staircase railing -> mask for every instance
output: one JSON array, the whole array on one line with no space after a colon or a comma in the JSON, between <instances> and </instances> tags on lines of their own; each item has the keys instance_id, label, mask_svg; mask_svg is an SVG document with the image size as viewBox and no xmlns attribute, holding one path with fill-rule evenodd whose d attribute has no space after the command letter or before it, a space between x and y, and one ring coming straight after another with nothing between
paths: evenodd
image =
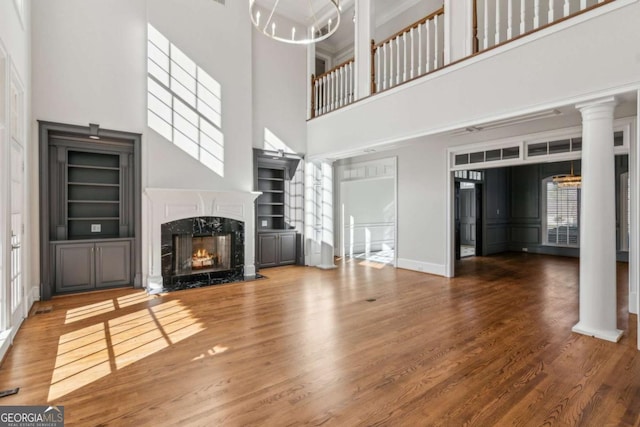
<instances>
[{"instance_id":1,"label":"staircase railing","mask_svg":"<svg viewBox=\"0 0 640 427\"><path fill-rule=\"evenodd\" d=\"M311 80L312 93L311 100L311 118L324 114L351 103L354 101L354 86L355 82L354 67L354 58L342 63L328 71L316 77L312 75Z\"/></svg>"},{"instance_id":2,"label":"staircase railing","mask_svg":"<svg viewBox=\"0 0 640 427\"><path fill-rule=\"evenodd\" d=\"M380 92L438 69L444 65L444 6L434 12L406 27L379 43L372 42L371 55L372 65L372 93Z\"/></svg>"}]
</instances>

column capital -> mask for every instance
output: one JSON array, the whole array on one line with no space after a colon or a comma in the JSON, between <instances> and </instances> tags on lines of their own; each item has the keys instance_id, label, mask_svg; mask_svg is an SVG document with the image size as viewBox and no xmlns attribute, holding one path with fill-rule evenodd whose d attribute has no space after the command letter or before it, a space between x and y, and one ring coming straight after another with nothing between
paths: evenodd
<instances>
[{"instance_id":1,"label":"column capital","mask_svg":"<svg viewBox=\"0 0 640 427\"><path fill-rule=\"evenodd\" d=\"M608 115L610 112L611 116L618 102L615 96L610 96L608 97L600 98L576 104L575 107L582 113L583 119L588 118L598 118L596 117L591 117L591 115L595 114L599 115L604 114Z\"/></svg>"}]
</instances>

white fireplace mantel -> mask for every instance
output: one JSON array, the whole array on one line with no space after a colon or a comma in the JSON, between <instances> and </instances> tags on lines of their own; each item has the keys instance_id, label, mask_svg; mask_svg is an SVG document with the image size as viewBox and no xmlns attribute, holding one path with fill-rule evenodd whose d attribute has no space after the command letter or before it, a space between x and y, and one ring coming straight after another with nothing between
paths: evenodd
<instances>
[{"instance_id":1,"label":"white fireplace mantel","mask_svg":"<svg viewBox=\"0 0 640 427\"><path fill-rule=\"evenodd\" d=\"M146 283L148 293L158 293L163 289L162 277L161 246L161 224L181 219L203 216L224 217L244 222L244 272L245 278L255 278L255 246L254 201L262 193L256 192L193 190L148 188L144 191L148 201L147 217L149 226L147 235L148 273Z\"/></svg>"}]
</instances>

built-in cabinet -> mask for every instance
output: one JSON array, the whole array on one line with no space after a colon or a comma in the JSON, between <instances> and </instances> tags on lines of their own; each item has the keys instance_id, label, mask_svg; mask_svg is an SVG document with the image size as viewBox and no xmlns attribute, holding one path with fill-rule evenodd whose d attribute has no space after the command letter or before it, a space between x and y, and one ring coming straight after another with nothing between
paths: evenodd
<instances>
[{"instance_id":1,"label":"built-in cabinet","mask_svg":"<svg viewBox=\"0 0 640 427\"><path fill-rule=\"evenodd\" d=\"M130 283L131 277L131 250L132 238L123 240L70 243L52 243L55 260L55 268L56 276L55 280L56 292L82 291L100 288L126 285Z\"/></svg>"},{"instance_id":2,"label":"built-in cabinet","mask_svg":"<svg viewBox=\"0 0 640 427\"><path fill-rule=\"evenodd\" d=\"M258 256L260 267L270 267L282 265L291 265L296 263L297 255L296 242L297 244L297 233L294 231L274 231L270 232L258 232Z\"/></svg>"},{"instance_id":3,"label":"built-in cabinet","mask_svg":"<svg viewBox=\"0 0 640 427\"><path fill-rule=\"evenodd\" d=\"M290 197L290 180L294 175L300 161L300 157L295 155L255 149L254 154L254 179L255 189L262 193L256 200L256 250L257 268L296 264L299 254L299 236L294 227L287 222L287 201Z\"/></svg>"},{"instance_id":4,"label":"built-in cabinet","mask_svg":"<svg viewBox=\"0 0 640 427\"><path fill-rule=\"evenodd\" d=\"M134 286L137 263L136 212L139 177L135 160L136 151L135 140L105 137L93 137L88 134L49 130L46 134L42 133L41 153L44 166L41 172L49 178L43 183L42 216L48 226L43 239L47 245L42 248L50 253L43 263L43 282L48 284L43 291L45 298L54 293L64 293L120 286Z\"/></svg>"}]
</instances>

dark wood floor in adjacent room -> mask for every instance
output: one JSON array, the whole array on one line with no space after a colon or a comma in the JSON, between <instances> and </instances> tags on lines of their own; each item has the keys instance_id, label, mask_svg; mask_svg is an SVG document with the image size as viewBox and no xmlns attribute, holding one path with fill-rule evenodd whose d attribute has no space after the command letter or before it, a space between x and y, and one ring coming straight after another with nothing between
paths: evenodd
<instances>
[{"instance_id":1,"label":"dark wood floor in adjacent room","mask_svg":"<svg viewBox=\"0 0 640 427\"><path fill-rule=\"evenodd\" d=\"M178 292L152 298L131 289L62 297L40 304L53 310L27 318L0 371L0 389L20 387L19 394L1 399L0 405L64 405L67 425L151 426L204 425L210 426L363 425L476 425L481 426L528 425L640 426L640 353L636 348L636 317L627 313L627 264L618 264L618 326L625 334L618 344L570 333L578 318L578 262L574 259L511 253L503 256L465 259L457 266L459 277L450 279L358 262L343 263L334 271L297 267L262 270L268 279Z\"/></svg>"}]
</instances>

